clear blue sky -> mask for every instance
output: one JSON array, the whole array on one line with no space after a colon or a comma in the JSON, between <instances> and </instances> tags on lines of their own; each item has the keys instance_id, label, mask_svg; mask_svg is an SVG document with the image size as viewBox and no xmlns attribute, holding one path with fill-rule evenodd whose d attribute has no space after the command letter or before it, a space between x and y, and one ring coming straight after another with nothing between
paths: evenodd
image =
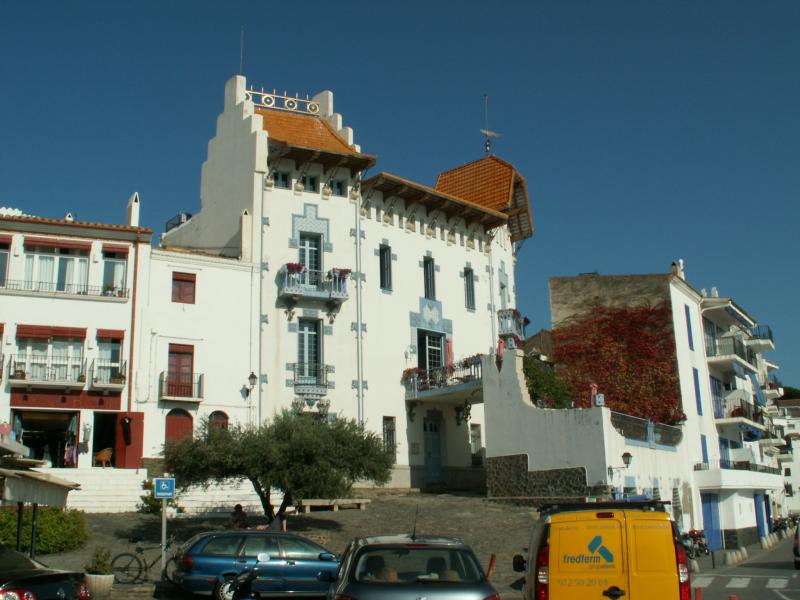
<instances>
[{"instance_id":1,"label":"clear blue sky","mask_svg":"<svg viewBox=\"0 0 800 600\"><path fill-rule=\"evenodd\" d=\"M3 0L0 4L0 203L42 216L61 217L69 209L80 219L121 223L127 198L135 190L142 195L143 223L161 232L165 221L180 210L197 211L201 165L222 104L224 82L238 70L240 26L246 27L244 72L251 84L306 94L328 89L365 151L379 155L378 168L430 185L438 172L482 156L483 92L490 94L490 128L501 133L495 153L514 163L527 178L537 230L518 255L518 305L532 319L531 331L550 324L547 279L553 275L667 272L672 259L685 258L689 280L698 288L716 286L774 329L783 383L800 385L800 334L798 273L800 160L800 1L684 1L350 2L56 2Z\"/></svg>"}]
</instances>

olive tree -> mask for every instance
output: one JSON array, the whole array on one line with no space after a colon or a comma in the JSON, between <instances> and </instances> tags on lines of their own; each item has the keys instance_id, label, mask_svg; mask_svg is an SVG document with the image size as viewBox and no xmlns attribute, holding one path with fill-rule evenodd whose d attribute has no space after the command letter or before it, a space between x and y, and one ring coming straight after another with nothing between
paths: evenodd
<instances>
[{"instance_id":1,"label":"olive tree","mask_svg":"<svg viewBox=\"0 0 800 600\"><path fill-rule=\"evenodd\" d=\"M284 411L271 422L255 427L239 427L221 428L209 420L202 421L193 437L165 445L164 452L167 467L174 475L182 490L192 485L206 486L232 479L250 481L261 502L265 514L272 520L275 512L270 500L270 488L280 489L284 494L284 505L291 500L315 497L340 497L346 495L356 480L372 481L380 486L388 481L394 461L394 449L385 449L381 437L352 420L342 419L330 421Z\"/></svg>"}]
</instances>

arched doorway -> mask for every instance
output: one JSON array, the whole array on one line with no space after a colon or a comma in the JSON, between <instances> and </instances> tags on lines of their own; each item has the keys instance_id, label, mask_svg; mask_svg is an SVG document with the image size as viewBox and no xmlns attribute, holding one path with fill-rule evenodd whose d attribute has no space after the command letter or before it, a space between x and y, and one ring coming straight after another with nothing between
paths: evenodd
<instances>
[{"instance_id":1,"label":"arched doorway","mask_svg":"<svg viewBox=\"0 0 800 600\"><path fill-rule=\"evenodd\" d=\"M210 426L214 428L223 429L228 429L228 416L225 412L221 411L215 411L211 413L209 418Z\"/></svg>"},{"instance_id":2,"label":"arched doorway","mask_svg":"<svg viewBox=\"0 0 800 600\"><path fill-rule=\"evenodd\" d=\"M179 441L187 437L191 437L193 432L193 420L191 415L186 410L177 408L172 410L166 415L165 442L167 443Z\"/></svg>"}]
</instances>

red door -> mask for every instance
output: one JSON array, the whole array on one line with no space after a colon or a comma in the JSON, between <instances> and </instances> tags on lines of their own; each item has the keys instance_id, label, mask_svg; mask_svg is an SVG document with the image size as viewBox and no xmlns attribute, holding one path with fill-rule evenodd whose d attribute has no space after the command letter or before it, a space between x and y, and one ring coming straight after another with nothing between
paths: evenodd
<instances>
[{"instance_id":1,"label":"red door","mask_svg":"<svg viewBox=\"0 0 800 600\"><path fill-rule=\"evenodd\" d=\"M193 420L191 415L183 409L173 409L166 415L166 422L165 443L177 442L187 437L191 437L193 430Z\"/></svg>"},{"instance_id":2,"label":"red door","mask_svg":"<svg viewBox=\"0 0 800 600\"><path fill-rule=\"evenodd\" d=\"M194 397L193 392L192 378L193 368L193 348L190 346L180 346L171 344L169 353L168 364L168 396L181 397Z\"/></svg>"}]
</instances>

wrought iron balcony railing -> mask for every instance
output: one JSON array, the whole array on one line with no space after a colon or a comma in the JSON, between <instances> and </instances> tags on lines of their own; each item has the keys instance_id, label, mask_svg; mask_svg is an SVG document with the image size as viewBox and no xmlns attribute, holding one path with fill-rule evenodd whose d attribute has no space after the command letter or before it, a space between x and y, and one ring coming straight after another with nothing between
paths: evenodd
<instances>
[{"instance_id":1,"label":"wrought iron balcony railing","mask_svg":"<svg viewBox=\"0 0 800 600\"><path fill-rule=\"evenodd\" d=\"M763 425L765 421L763 411L752 403L740 399L738 400L731 399L727 400L723 400L721 406L717 406L717 399L714 399L715 418L732 418L739 417L744 418L756 423Z\"/></svg>"},{"instance_id":2,"label":"wrought iron balcony railing","mask_svg":"<svg viewBox=\"0 0 800 600\"><path fill-rule=\"evenodd\" d=\"M777 475L781 474L780 469L747 461L735 461L722 459L720 460L708 461L694 464L694 470L699 471L719 469L742 470Z\"/></svg>"},{"instance_id":3,"label":"wrought iron balcony railing","mask_svg":"<svg viewBox=\"0 0 800 600\"><path fill-rule=\"evenodd\" d=\"M311 385L327 387L328 383L328 376L330 369L330 365L310 363L292 363L293 378L294 386Z\"/></svg>"},{"instance_id":4,"label":"wrought iron balcony railing","mask_svg":"<svg viewBox=\"0 0 800 600\"><path fill-rule=\"evenodd\" d=\"M161 373L159 378L160 398L179 399L184 399L193 401L197 401L203 398L203 381L204 377L202 373L173 373L166 371Z\"/></svg>"},{"instance_id":5,"label":"wrought iron balcony railing","mask_svg":"<svg viewBox=\"0 0 800 600\"><path fill-rule=\"evenodd\" d=\"M726 338L709 339L706 344L707 357L736 356L752 365L756 364L755 353L746 346L740 338L732 337L724 337Z\"/></svg>"},{"instance_id":6,"label":"wrought iron balcony railing","mask_svg":"<svg viewBox=\"0 0 800 600\"><path fill-rule=\"evenodd\" d=\"M645 419L622 413L611 411L611 424L619 434L628 439L649 443L655 445L676 446L682 440L683 432L680 427L655 422Z\"/></svg>"},{"instance_id":7,"label":"wrought iron balcony railing","mask_svg":"<svg viewBox=\"0 0 800 600\"><path fill-rule=\"evenodd\" d=\"M431 390L442 389L474 382L482 382L482 355L477 355L456 361L451 365L439 367L427 370L419 368L405 369L402 379L406 389L406 397L413 397L419 392Z\"/></svg>"},{"instance_id":8,"label":"wrought iron balcony railing","mask_svg":"<svg viewBox=\"0 0 800 600\"><path fill-rule=\"evenodd\" d=\"M770 327L766 325L756 325L750 329L750 333L753 338L765 340L774 341L772 331Z\"/></svg>"},{"instance_id":9,"label":"wrought iron balcony railing","mask_svg":"<svg viewBox=\"0 0 800 600\"><path fill-rule=\"evenodd\" d=\"M113 387L124 387L126 381L127 365L126 361L114 361L107 359L96 359L92 365L92 384L94 388Z\"/></svg>"},{"instance_id":10,"label":"wrought iron balcony railing","mask_svg":"<svg viewBox=\"0 0 800 600\"><path fill-rule=\"evenodd\" d=\"M77 295L101 297L129 298L129 291L127 288L119 287L113 285L93 286L82 284L71 284L52 282L44 282L25 280L6 280L4 284L0 284L0 289L12 291L31 292L46 295Z\"/></svg>"},{"instance_id":11,"label":"wrought iron balcony railing","mask_svg":"<svg viewBox=\"0 0 800 600\"><path fill-rule=\"evenodd\" d=\"M83 387L86 380L86 360L82 357L72 357L56 355L16 354L9 356L9 381L13 384L33 386L40 385L55 387L63 385L67 387Z\"/></svg>"},{"instance_id":12,"label":"wrought iron balcony railing","mask_svg":"<svg viewBox=\"0 0 800 600\"><path fill-rule=\"evenodd\" d=\"M509 308L511 309L501 309L497 311L498 319L499 336L513 336L524 340L524 334L523 319L517 309Z\"/></svg>"},{"instance_id":13,"label":"wrought iron balcony railing","mask_svg":"<svg viewBox=\"0 0 800 600\"><path fill-rule=\"evenodd\" d=\"M347 281L351 271L344 269L332 269L326 272L319 270L311 270L305 269L297 270L284 266L281 270L279 276L279 295L284 296L318 298L323 299L344 300L348 298Z\"/></svg>"}]
</instances>

